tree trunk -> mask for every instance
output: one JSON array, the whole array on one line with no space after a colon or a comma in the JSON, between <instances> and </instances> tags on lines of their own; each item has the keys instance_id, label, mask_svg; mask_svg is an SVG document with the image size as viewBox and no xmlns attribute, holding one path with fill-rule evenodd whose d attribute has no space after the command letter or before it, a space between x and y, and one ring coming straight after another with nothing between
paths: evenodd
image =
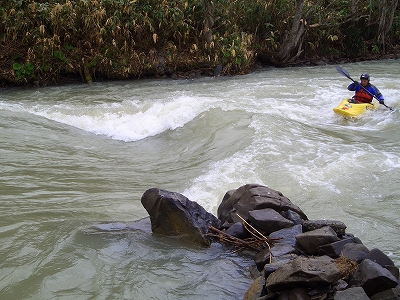
<instances>
[{"instance_id":1,"label":"tree trunk","mask_svg":"<svg viewBox=\"0 0 400 300\"><path fill-rule=\"evenodd\" d=\"M305 21L303 18L303 10L304 0L296 0L296 4L295 13L291 29L289 35L285 39L282 44L276 56L275 60L280 64L284 64L288 62L292 61L299 57L302 52L302 47L304 36L306 30L306 26Z\"/></svg>"},{"instance_id":2,"label":"tree trunk","mask_svg":"<svg viewBox=\"0 0 400 300\"><path fill-rule=\"evenodd\" d=\"M356 0L352 0L351 3L351 12L352 12L351 16L351 20L353 25L355 24L355 19L358 14L358 1Z\"/></svg>"},{"instance_id":3,"label":"tree trunk","mask_svg":"<svg viewBox=\"0 0 400 300\"><path fill-rule=\"evenodd\" d=\"M215 8L213 0L203 0L203 2L205 10L205 17L203 33L204 38L207 43L211 43L212 41L212 28L214 24L214 14Z\"/></svg>"},{"instance_id":4,"label":"tree trunk","mask_svg":"<svg viewBox=\"0 0 400 300\"><path fill-rule=\"evenodd\" d=\"M381 43L382 45L382 50L384 54L386 51L386 37L389 32L393 22L395 12L398 4L398 0L381 0L379 3L380 19L378 31L377 41Z\"/></svg>"},{"instance_id":5,"label":"tree trunk","mask_svg":"<svg viewBox=\"0 0 400 300\"><path fill-rule=\"evenodd\" d=\"M93 80L90 73L89 66L87 59L83 58L82 61L83 59L83 69L84 79L87 84L92 84L93 82Z\"/></svg>"}]
</instances>

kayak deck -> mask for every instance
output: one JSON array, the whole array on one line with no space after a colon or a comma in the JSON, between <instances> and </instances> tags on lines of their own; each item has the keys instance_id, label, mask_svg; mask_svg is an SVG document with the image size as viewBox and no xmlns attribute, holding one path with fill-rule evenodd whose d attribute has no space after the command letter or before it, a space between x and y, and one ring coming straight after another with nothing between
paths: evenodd
<instances>
[{"instance_id":1,"label":"kayak deck","mask_svg":"<svg viewBox=\"0 0 400 300\"><path fill-rule=\"evenodd\" d=\"M367 111L368 110L374 110L377 106L373 103L351 103L349 102L350 98L347 98L342 101L337 107L333 108L333 110L335 113L340 115L349 117L353 117L361 115Z\"/></svg>"}]
</instances>

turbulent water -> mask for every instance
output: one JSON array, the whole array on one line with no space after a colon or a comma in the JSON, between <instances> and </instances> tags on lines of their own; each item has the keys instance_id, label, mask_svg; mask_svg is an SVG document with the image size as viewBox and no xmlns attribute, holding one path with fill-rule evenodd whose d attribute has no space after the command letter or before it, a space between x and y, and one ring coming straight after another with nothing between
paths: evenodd
<instances>
[{"instance_id":1,"label":"turbulent water","mask_svg":"<svg viewBox=\"0 0 400 300\"><path fill-rule=\"evenodd\" d=\"M196 248L174 239L151 235L146 228L131 222L149 216L139 201L147 189L155 187L181 193L214 214L225 193L247 183L259 183L281 192L304 211L310 219L333 219L343 221L347 226L347 232L355 234L369 248L379 248L391 257L396 265L400 267L399 222L400 189L400 60L385 60L341 65L356 79L364 72L370 73L372 82L380 89L393 112L381 105L361 118L346 120L334 114L332 110L343 98L353 95L345 89L351 81L337 72L334 66L264 69L245 76L210 78L191 80L143 80L36 88L4 89L0 91L0 299L205 299L241 299L252 281L248 270L252 263L246 256L234 253L228 248L215 243L208 249Z\"/></svg>"}]
</instances>

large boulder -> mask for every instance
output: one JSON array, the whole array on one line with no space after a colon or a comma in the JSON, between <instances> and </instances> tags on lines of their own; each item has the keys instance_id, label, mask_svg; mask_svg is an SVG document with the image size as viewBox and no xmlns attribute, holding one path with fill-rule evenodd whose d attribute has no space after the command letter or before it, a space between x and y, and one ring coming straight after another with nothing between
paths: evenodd
<instances>
[{"instance_id":1,"label":"large boulder","mask_svg":"<svg viewBox=\"0 0 400 300\"><path fill-rule=\"evenodd\" d=\"M150 215L152 232L159 234L173 236L179 236L197 244L209 246L211 242L210 238L206 235L211 225L219 229L221 222L215 216L209 213L201 206L195 202L191 201L181 194L156 188L148 189L142 196L141 203Z\"/></svg>"},{"instance_id":2,"label":"large boulder","mask_svg":"<svg viewBox=\"0 0 400 300\"><path fill-rule=\"evenodd\" d=\"M240 187L234 191L228 191L218 208L217 213L218 218L223 222L234 223L242 220L236 215L238 214L247 221L248 221L250 211L268 208L272 208L279 213L286 213L290 210L295 212L301 216L304 220L308 219L304 212L281 193L262 185L256 184L247 184Z\"/></svg>"},{"instance_id":3,"label":"large boulder","mask_svg":"<svg viewBox=\"0 0 400 300\"><path fill-rule=\"evenodd\" d=\"M350 281L350 286L361 286L369 297L380 292L393 288L395 288L398 284L397 280L389 271L378 264L374 262L369 259L364 259L360 264L354 274Z\"/></svg>"},{"instance_id":4,"label":"large boulder","mask_svg":"<svg viewBox=\"0 0 400 300\"><path fill-rule=\"evenodd\" d=\"M339 280L342 275L341 274L334 260L327 256L315 257L307 257L299 256L299 257L276 270L276 271L269 275L266 282L267 291L278 292L284 290L292 289L297 287L308 288L312 288L328 286Z\"/></svg>"}]
</instances>

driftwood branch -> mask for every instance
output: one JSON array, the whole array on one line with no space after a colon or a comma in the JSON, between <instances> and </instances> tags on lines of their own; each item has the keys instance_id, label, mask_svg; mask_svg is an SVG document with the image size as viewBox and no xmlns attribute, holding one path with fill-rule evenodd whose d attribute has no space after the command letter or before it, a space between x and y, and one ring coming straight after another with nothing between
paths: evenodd
<instances>
[{"instance_id":1,"label":"driftwood branch","mask_svg":"<svg viewBox=\"0 0 400 300\"><path fill-rule=\"evenodd\" d=\"M241 251L247 249L249 249L258 252L266 248L271 249L271 245L278 239L271 239L265 236L255 228L248 223L244 218L237 214L237 215L241 220L244 227L251 235L253 237L246 239L241 239L228 234L227 233L216 228L210 225L210 229L211 233L207 234L214 237L219 238L220 241L228 244L233 245L237 248L237 251ZM270 251L270 262L272 259L272 255Z\"/></svg>"}]
</instances>

